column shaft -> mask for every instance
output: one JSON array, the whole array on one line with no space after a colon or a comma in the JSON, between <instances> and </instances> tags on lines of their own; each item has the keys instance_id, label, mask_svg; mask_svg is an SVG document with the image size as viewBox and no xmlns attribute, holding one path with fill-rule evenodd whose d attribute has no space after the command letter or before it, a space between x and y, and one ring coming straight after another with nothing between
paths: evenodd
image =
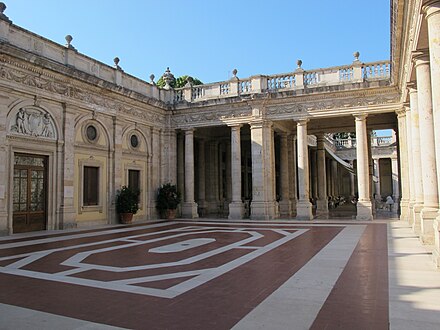
<instances>
[{"instance_id":1,"label":"column shaft","mask_svg":"<svg viewBox=\"0 0 440 330\"><path fill-rule=\"evenodd\" d=\"M432 87L433 116L435 132L436 166L437 170L437 188L440 189L440 92L438 88L440 84L440 5L440 1L431 1L423 8L425 12L428 26L429 45L431 68L431 78L433 89ZM434 230L434 245L433 254L434 260L437 266L440 267L440 211L437 217L433 224Z\"/></svg>"},{"instance_id":2,"label":"column shaft","mask_svg":"<svg viewBox=\"0 0 440 330\"><path fill-rule=\"evenodd\" d=\"M288 150L288 138L287 133L281 133L280 136L280 190L281 194L280 199L280 210L281 216L286 217L291 217L291 204L289 192L290 188L290 183L289 176L290 174L288 160L289 160L288 155L289 157Z\"/></svg>"},{"instance_id":3,"label":"column shaft","mask_svg":"<svg viewBox=\"0 0 440 330\"><path fill-rule=\"evenodd\" d=\"M320 133L317 137L317 170L318 192L317 209L317 213L322 214L328 214L328 205L327 186L326 169L326 165L324 141L324 135Z\"/></svg>"},{"instance_id":4,"label":"column shaft","mask_svg":"<svg viewBox=\"0 0 440 330\"><path fill-rule=\"evenodd\" d=\"M313 219L312 208L310 201L310 193L309 170L308 148L307 127L307 120L301 120L297 122L297 140L298 144L297 148L298 160L298 179L299 197L297 205L297 218L300 219L309 220Z\"/></svg>"},{"instance_id":5,"label":"column shaft","mask_svg":"<svg viewBox=\"0 0 440 330\"><path fill-rule=\"evenodd\" d=\"M229 219L242 219L244 215L244 205L242 201L242 193L241 189L242 185L241 166L241 137L240 133L241 125L231 126L231 148L230 164L231 172L232 194L232 200L229 206Z\"/></svg>"},{"instance_id":6,"label":"column shaft","mask_svg":"<svg viewBox=\"0 0 440 330\"><path fill-rule=\"evenodd\" d=\"M356 133L356 137L357 141L356 146L357 168L358 191L359 197L357 204L357 213L356 220L372 220L372 208L370 196L369 168L368 151L368 140L366 120L366 115L355 115Z\"/></svg>"},{"instance_id":7,"label":"column shaft","mask_svg":"<svg viewBox=\"0 0 440 330\"><path fill-rule=\"evenodd\" d=\"M418 54L415 58L415 63L418 92L418 104L420 132L421 164L424 199L424 203L421 215L421 241L428 244L433 243L434 235L433 222L437 215L438 207L438 198L437 179L434 136L431 89L431 83L429 57L424 53Z\"/></svg>"},{"instance_id":8,"label":"column shaft","mask_svg":"<svg viewBox=\"0 0 440 330\"><path fill-rule=\"evenodd\" d=\"M182 208L182 216L189 218L198 218L197 209L197 205L194 200L194 129L189 129L185 131L185 193L184 202Z\"/></svg>"}]
</instances>

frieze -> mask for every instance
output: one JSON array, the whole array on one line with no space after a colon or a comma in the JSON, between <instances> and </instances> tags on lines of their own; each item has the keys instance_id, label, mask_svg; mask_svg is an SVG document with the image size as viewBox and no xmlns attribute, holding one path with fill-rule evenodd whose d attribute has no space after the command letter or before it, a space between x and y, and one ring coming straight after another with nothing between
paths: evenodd
<instances>
[{"instance_id":1,"label":"frieze","mask_svg":"<svg viewBox=\"0 0 440 330\"><path fill-rule=\"evenodd\" d=\"M266 113L269 115L293 114L314 111L339 109L361 107L365 107L379 105L393 104L399 101L399 96L397 95L383 95L372 97L368 97L360 98L355 96L349 99L335 99L326 101L322 100L318 102L313 102L288 105L269 106Z\"/></svg>"},{"instance_id":2,"label":"frieze","mask_svg":"<svg viewBox=\"0 0 440 330\"><path fill-rule=\"evenodd\" d=\"M114 101L83 90L77 87L47 79L41 75L28 74L10 69L4 66L0 66L0 78L16 82L28 86L40 89L66 97L72 98L83 102L93 104L111 110L122 112L151 122L165 124L166 122L166 116L156 113L152 113L131 107L127 106L126 104ZM148 101L149 99L145 97L143 101Z\"/></svg>"},{"instance_id":3,"label":"frieze","mask_svg":"<svg viewBox=\"0 0 440 330\"><path fill-rule=\"evenodd\" d=\"M233 119L251 117L251 109L242 109L235 111L215 111L202 113L192 114L178 115L174 115L171 119L173 123L179 125L193 123L202 122L223 121Z\"/></svg>"}]
</instances>

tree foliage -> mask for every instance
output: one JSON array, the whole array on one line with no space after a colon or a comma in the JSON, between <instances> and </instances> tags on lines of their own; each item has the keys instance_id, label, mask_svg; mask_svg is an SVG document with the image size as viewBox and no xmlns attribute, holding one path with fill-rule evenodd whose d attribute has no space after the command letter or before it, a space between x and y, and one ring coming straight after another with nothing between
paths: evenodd
<instances>
[{"instance_id":1,"label":"tree foliage","mask_svg":"<svg viewBox=\"0 0 440 330\"><path fill-rule=\"evenodd\" d=\"M204 83L198 79L187 75L184 75L177 78L178 79L175 78L170 84L171 87L174 88L181 88L185 86L188 78L192 79L192 84L195 85L201 85ZM156 84L158 87L162 88L165 86L165 82L163 79L163 77L160 77Z\"/></svg>"}]
</instances>

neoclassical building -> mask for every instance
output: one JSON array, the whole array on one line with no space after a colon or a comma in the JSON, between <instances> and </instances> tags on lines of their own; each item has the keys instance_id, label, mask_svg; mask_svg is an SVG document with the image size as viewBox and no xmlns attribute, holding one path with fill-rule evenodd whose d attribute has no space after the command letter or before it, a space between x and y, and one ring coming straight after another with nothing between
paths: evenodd
<instances>
[{"instance_id":1,"label":"neoclassical building","mask_svg":"<svg viewBox=\"0 0 440 330\"><path fill-rule=\"evenodd\" d=\"M424 243L435 243L434 256L439 261L438 192L440 172L440 94L436 88L440 75L440 16L438 12L440 1L391 0L391 59L364 64L356 51L352 64L313 70L303 68L301 60L291 73L241 78L235 69L230 81L194 86L189 80L184 88L173 89L168 85L173 77L169 69L163 76L166 86L160 89L153 80L147 82L125 73L116 58L112 67L75 50L71 36L67 36L65 45L58 44L17 26L6 16L4 3L0 7L0 231L7 234L25 231L68 228L118 222L114 203L116 191L124 184L140 188L140 210L135 217L139 222L157 218L155 199L158 187L166 182L176 183L184 196L180 212L183 218L215 216L238 220L246 217L255 220L285 219L310 220L316 215L325 217L329 210L329 199L342 196L356 197L355 220L371 220L375 211L373 195L392 195L402 221L409 221ZM351 153L340 146L342 142L333 140L331 135L342 132L355 132L356 140ZM393 130L398 141L382 147L371 135L374 130Z\"/></svg>"}]
</instances>

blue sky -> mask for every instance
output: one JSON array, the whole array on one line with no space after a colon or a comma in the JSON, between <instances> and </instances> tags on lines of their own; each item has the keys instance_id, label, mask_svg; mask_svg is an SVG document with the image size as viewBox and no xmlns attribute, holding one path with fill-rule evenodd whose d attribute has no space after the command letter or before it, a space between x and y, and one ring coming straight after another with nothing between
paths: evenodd
<instances>
[{"instance_id":1,"label":"blue sky","mask_svg":"<svg viewBox=\"0 0 440 330\"><path fill-rule=\"evenodd\" d=\"M239 77L247 77L257 74L273 74L293 71L296 67L296 59L302 59L304 70L352 63L354 51L359 51L363 62L388 59L390 39L389 24L390 8L389 0L371 0L367 2L348 0L316 0L254 1L168 0L164 1L136 0L77 0L71 1L49 0L4 0L7 7L5 13L15 24L61 44L65 44L65 36L70 33L74 39L72 43L79 52L113 66L113 58L117 56L121 59L120 66L128 73L148 81L152 72L158 80L168 66L176 76L188 74L198 78L205 83L226 80L230 77L232 69L237 68Z\"/></svg>"}]
</instances>

